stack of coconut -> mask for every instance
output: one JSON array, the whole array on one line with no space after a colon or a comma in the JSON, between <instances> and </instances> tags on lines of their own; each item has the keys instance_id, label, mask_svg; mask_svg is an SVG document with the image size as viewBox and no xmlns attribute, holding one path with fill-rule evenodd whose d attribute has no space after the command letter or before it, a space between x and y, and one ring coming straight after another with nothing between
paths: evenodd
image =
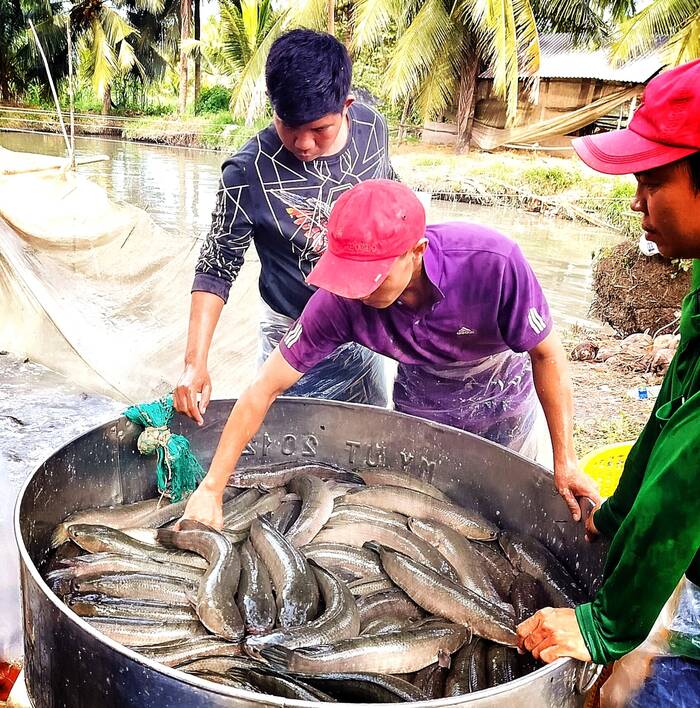
<instances>
[{"instance_id":1,"label":"stack of coconut","mask_svg":"<svg viewBox=\"0 0 700 708\"><path fill-rule=\"evenodd\" d=\"M604 342L599 342L588 340L576 345L571 352L571 359L578 361L602 362L612 368L629 372L633 371L653 374L658 377L662 377L666 372L678 346L680 339L680 334L664 334L653 337L645 332L631 335L620 341L611 340Z\"/></svg>"}]
</instances>

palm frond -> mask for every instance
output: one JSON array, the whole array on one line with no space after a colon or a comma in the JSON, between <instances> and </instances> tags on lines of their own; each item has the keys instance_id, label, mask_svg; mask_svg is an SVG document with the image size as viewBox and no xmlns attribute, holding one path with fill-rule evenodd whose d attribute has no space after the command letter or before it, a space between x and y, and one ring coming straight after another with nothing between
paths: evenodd
<instances>
[{"instance_id":1,"label":"palm frond","mask_svg":"<svg viewBox=\"0 0 700 708\"><path fill-rule=\"evenodd\" d=\"M288 18L286 13L282 13L273 22L264 38L260 41L242 70L238 81L232 94L231 103L231 110L234 116L245 118L249 125L259 112L264 104L265 91L264 80L265 63L271 46L275 39L283 32L287 25Z\"/></svg>"},{"instance_id":2,"label":"palm frond","mask_svg":"<svg viewBox=\"0 0 700 708\"><path fill-rule=\"evenodd\" d=\"M460 73L463 66L462 60L465 50L464 34L455 26L451 33L445 48L422 81L415 100L415 108L425 121L443 115L452 105L456 96Z\"/></svg>"},{"instance_id":3,"label":"palm frond","mask_svg":"<svg viewBox=\"0 0 700 708\"><path fill-rule=\"evenodd\" d=\"M128 41L124 40L119 45L119 49L117 59L118 68L121 74L126 74L133 70L137 72L143 82L147 81L147 77L144 68L137 58L134 48Z\"/></svg>"},{"instance_id":4,"label":"palm frond","mask_svg":"<svg viewBox=\"0 0 700 708\"><path fill-rule=\"evenodd\" d=\"M672 66L676 66L700 57L700 8L697 13L689 19L683 27L674 35L670 39L664 51L668 64Z\"/></svg>"},{"instance_id":5,"label":"palm frond","mask_svg":"<svg viewBox=\"0 0 700 708\"><path fill-rule=\"evenodd\" d=\"M692 19L699 12L698 0L655 0L629 20L621 24L612 49L611 57L614 62L621 63L633 57L641 55L657 47L662 40L672 38L692 23Z\"/></svg>"},{"instance_id":6,"label":"palm frond","mask_svg":"<svg viewBox=\"0 0 700 708\"><path fill-rule=\"evenodd\" d=\"M492 67L494 75L494 92L506 100L506 113L508 122L514 120L517 111L520 74L533 75L539 70L539 36L535 16L528 0L478 0L471 4L471 21L477 30L477 46L480 56Z\"/></svg>"},{"instance_id":7,"label":"palm frond","mask_svg":"<svg viewBox=\"0 0 700 708\"><path fill-rule=\"evenodd\" d=\"M202 56L202 41L189 38L181 41L181 48L183 52L189 56Z\"/></svg>"},{"instance_id":8,"label":"palm frond","mask_svg":"<svg viewBox=\"0 0 700 708\"><path fill-rule=\"evenodd\" d=\"M66 24L68 16L60 13L59 15L49 16L35 24L35 29L40 42L47 56L51 56L66 49ZM34 40L28 28L23 31L24 37L21 42L27 44L29 52L38 60L40 56Z\"/></svg>"},{"instance_id":9,"label":"palm frond","mask_svg":"<svg viewBox=\"0 0 700 708\"><path fill-rule=\"evenodd\" d=\"M353 11L353 31L352 48L356 50L375 46L384 35L392 20L396 21L401 14L403 3L398 0L355 0Z\"/></svg>"},{"instance_id":10,"label":"palm frond","mask_svg":"<svg viewBox=\"0 0 700 708\"><path fill-rule=\"evenodd\" d=\"M396 13L395 19L399 35L403 33L408 27L421 9L423 5L423 0L405 0L400 3L401 7L397 15ZM450 11L447 6L452 4L446 1L446 11Z\"/></svg>"},{"instance_id":11,"label":"palm frond","mask_svg":"<svg viewBox=\"0 0 700 708\"><path fill-rule=\"evenodd\" d=\"M609 27L604 16L609 5L618 16L622 12L619 0L597 0L593 2L589 0L531 0L532 9L537 19L538 27L541 32L561 32L569 34L577 44L590 39L600 42L609 35ZM626 4L632 0L621 0Z\"/></svg>"},{"instance_id":12,"label":"palm frond","mask_svg":"<svg viewBox=\"0 0 700 708\"><path fill-rule=\"evenodd\" d=\"M136 8L155 15L163 12L165 4L165 0L134 0L134 4Z\"/></svg>"},{"instance_id":13,"label":"palm frond","mask_svg":"<svg viewBox=\"0 0 700 708\"><path fill-rule=\"evenodd\" d=\"M636 0L597 0L595 4L597 5L599 15L608 19L614 24L620 23L634 15L636 11Z\"/></svg>"},{"instance_id":14,"label":"palm frond","mask_svg":"<svg viewBox=\"0 0 700 708\"><path fill-rule=\"evenodd\" d=\"M316 30L325 30L327 26L327 4L326 0L299 0L296 2L292 3L287 15L289 27L304 27Z\"/></svg>"},{"instance_id":15,"label":"palm frond","mask_svg":"<svg viewBox=\"0 0 700 708\"><path fill-rule=\"evenodd\" d=\"M138 35L138 30L130 24L126 18L109 6L103 5L97 17L97 21L101 24L107 42L114 48L123 40L132 35Z\"/></svg>"},{"instance_id":16,"label":"palm frond","mask_svg":"<svg viewBox=\"0 0 700 708\"><path fill-rule=\"evenodd\" d=\"M417 91L422 81L435 64L446 46L452 29L451 19L441 0L427 0L415 16L397 43L387 68L387 83L390 87L388 93L391 100L396 101Z\"/></svg>"},{"instance_id":17,"label":"palm frond","mask_svg":"<svg viewBox=\"0 0 700 708\"><path fill-rule=\"evenodd\" d=\"M116 59L111 45L101 23L96 17L91 24L91 38L90 49L92 72L92 81L95 92L99 99L103 97L106 87L110 85L117 69L116 64Z\"/></svg>"}]
</instances>

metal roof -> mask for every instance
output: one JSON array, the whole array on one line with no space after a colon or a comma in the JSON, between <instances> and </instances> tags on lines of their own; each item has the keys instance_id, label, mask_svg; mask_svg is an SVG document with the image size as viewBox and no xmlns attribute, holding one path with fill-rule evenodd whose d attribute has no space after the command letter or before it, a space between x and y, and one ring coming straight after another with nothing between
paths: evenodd
<instances>
[{"instance_id":1,"label":"metal roof","mask_svg":"<svg viewBox=\"0 0 700 708\"><path fill-rule=\"evenodd\" d=\"M580 79L585 78L627 83L645 83L662 69L664 64L658 52L652 52L615 67L609 59L609 48L590 49L584 45L575 46L571 35L560 33L540 35L540 70L538 76L542 78ZM480 75L481 78L493 78L493 71L489 69Z\"/></svg>"}]
</instances>

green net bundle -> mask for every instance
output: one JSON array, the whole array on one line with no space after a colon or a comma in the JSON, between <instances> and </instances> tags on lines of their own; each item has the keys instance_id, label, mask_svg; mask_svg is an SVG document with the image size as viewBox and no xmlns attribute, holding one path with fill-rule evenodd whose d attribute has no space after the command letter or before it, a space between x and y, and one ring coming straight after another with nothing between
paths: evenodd
<instances>
[{"instance_id":1,"label":"green net bundle","mask_svg":"<svg viewBox=\"0 0 700 708\"><path fill-rule=\"evenodd\" d=\"M159 492L167 496L174 502L181 500L183 496L194 491L204 475L204 470L192 452L186 436L171 433L169 427L174 411L172 393L158 400L148 403L131 406L123 413L129 420L145 428L139 436L137 446L140 453L146 455L157 454L157 484Z\"/></svg>"}]
</instances>

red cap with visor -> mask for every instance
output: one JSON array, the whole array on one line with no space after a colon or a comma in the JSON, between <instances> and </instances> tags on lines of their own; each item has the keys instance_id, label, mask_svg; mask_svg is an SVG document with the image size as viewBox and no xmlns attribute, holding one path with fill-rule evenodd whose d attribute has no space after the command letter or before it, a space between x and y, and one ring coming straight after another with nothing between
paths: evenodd
<instances>
[{"instance_id":1,"label":"red cap with visor","mask_svg":"<svg viewBox=\"0 0 700 708\"><path fill-rule=\"evenodd\" d=\"M630 122L629 128L575 139L572 144L579 157L592 168L600 172L610 174L629 174L647 171L682 159L700 150L700 60L695 60L659 75L649 82L644 91L641 103Z\"/></svg>"},{"instance_id":2,"label":"red cap with visor","mask_svg":"<svg viewBox=\"0 0 700 708\"><path fill-rule=\"evenodd\" d=\"M395 261L413 247L424 236L426 223L425 209L418 198L406 185L390 180L367 180L352 187L335 202L328 221L328 248L307 278L308 283L343 297L354 299L367 297L383 283Z\"/></svg>"}]
</instances>

